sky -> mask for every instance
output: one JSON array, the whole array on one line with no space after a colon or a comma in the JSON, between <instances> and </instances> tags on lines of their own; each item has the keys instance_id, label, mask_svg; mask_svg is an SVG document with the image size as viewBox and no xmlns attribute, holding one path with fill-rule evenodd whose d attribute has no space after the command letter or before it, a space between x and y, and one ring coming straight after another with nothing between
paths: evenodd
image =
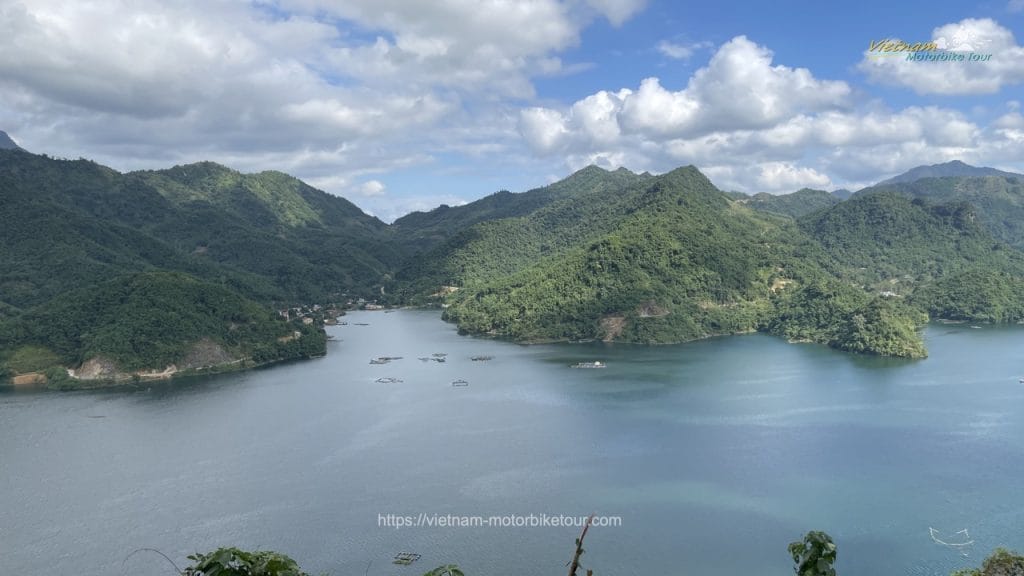
<instances>
[{"instance_id":1,"label":"sky","mask_svg":"<svg viewBox=\"0 0 1024 576\"><path fill-rule=\"evenodd\" d=\"M545 185L588 165L659 173L692 163L725 191L787 193L803 187L856 189L916 166L954 160L1024 173L1024 0L901 2L679 2L655 0L90 0L0 0L0 127L29 151L64 158L88 158L123 171L159 168L209 159L244 172L284 170L387 221L411 211L465 203L502 189L518 192ZM931 55L960 54L965 60L907 60L912 53L870 50L885 40L937 45Z\"/></svg>"}]
</instances>

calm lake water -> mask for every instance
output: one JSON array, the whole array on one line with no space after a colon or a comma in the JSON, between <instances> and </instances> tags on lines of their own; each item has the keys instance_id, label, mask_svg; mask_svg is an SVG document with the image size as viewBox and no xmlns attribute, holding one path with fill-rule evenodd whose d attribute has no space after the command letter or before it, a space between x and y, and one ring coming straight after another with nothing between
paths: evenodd
<instances>
[{"instance_id":1,"label":"calm lake water","mask_svg":"<svg viewBox=\"0 0 1024 576\"><path fill-rule=\"evenodd\" d=\"M347 326L333 327L328 357L255 371L134 390L65 393L0 391L0 573L23 575L172 575L168 562L149 552L123 559L137 548L157 548L184 567L186 554L225 545L282 550L313 574L416 576L442 563L457 562L469 576L564 575L579 528L380 527L379 515L603 515L621 517L622 526L591 529L583 562L599 575L783 576L793 573L785 546L811 529L827 530L837 541L842 576L947 575L954 569L978 564L997 545L1024 550L1024 342L1024 329L932 325L926 334L931 358L913 362L858 357L756 334L661 347L590 344L527 346L461 337L433 311L351 313ZM950 542L965 528L975 543L965 557L929 537L929 526ZM389 563L397 552L419 552L423 558L408 568ZM572 370L570 363L606 360L605 370ZM369 365L378 356L403 356L387 365ZM434 353L447 353L446 363L419 360ZM492 361L471 362L474 355L493 355Z\"/></svg>"}]
</instances>

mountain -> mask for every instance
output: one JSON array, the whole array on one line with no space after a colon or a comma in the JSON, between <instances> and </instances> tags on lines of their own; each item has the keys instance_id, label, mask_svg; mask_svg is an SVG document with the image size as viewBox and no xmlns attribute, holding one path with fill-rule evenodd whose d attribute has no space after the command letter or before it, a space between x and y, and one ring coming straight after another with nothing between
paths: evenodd
<instances>
[{"instance_id":1,"label":"mountain","mask_svg":"<svg viewBox=\"0 0 1024 576\"><path fill-rule=\"evenodd\" d=\"M77 387L100 382L166 378L174 374L233 368L324 354L325 335L311 326L285 323L273 311L224 287L196 280L193 276L174 272L145 272L120 277L60 295L43 306L26 313L17 323L0 326L0 349L12 350L0 368L22 373L42 373L53 387ZM76 367L71 377L62 367Z\"/></svg>"},{"instance_id":2,"label":"mountain","mask_svg":"<svg viewBox=\"0 0 1024 576\"><path fill-rule=\"evenodd\" d=\"M884 280L889 291L906 292L915 285L975 266L983 265L995 269L1024 270L1024 255L996 241L979 221L977 210L971 203L959 201L938 204L918 198L913 199L892 191L880 190L865 194L860 194L826 211L812 214L799 220L800 227L820 244L837 261L856 272L858 281L873 284Z\"/></svg>"},{"instance_id":3,"label":"mountain","mask_svg":"<svg viewBox=\"0 0 1024 576\"><path fill-rule=\"evenodd\" d=\"M104 367L100 380L118 380L133 372L162 371L169 364L195 367L193 347L215 350L213 366L236 367L324 352L322 333L314 326L277 317L271 306L374 297L402 257L386 225L344 200L314 189L278 171L246 175L209 162L165 170L123 174L87 160L61 161L13 149L0 151L0 295L0 372L49 371L51 385L61 385L58 366L81 370L99 361ZM143 304L132 307L133 298L141 293Z\"/></svg>"},{"instance_id":4,"label":"mountain","mask_svg":"<svg viewBox=\"0 0 1024 576\"><path fill-rule=\"evenodd\" d=\"M792 193L783 195L774 195L766 193L759 193L747 199L738 200L754 210L774 213L796 218L837 204L842 200L825 191L805 188Z\"/></svg>"},{"instance_id":5,"label":"mountain","mask_svg":"<svg viewBox=\"0 0 1024 576\"><path fill-rule=\"evenodd\" d=\"M993 168L983 167L975 167L958 160L927 166L920 166L884 181L880 182L875 186L912 182L925 178L960 177L980 177L989 176L1018 177L1022 175L1001 171Z\"/></svg>"},{"instance_id":6,"label":"mountain","mask_svg":"<svg viewBox=\"0 0 1024 576\"><path fill-rule=\"evenodd\" d=\"M9 136L6 132L0 130L0 150L13 149L21 149Z\"/></svg>"},{"instance_id":7,"label":"mountain","mask_svg":"<svg viewBox=\"0 0 1024 576\"><path fill-rule=\"evenodd\" d=\"M213 163L180 166L165 171L122 174L87 160L63 161L14 150L0 151L0 189L5 200L0 208L0 235L7 249L0 253L0 263L8 272L0 283L0 301L19 307L36 305L68 288L125 273L150 269L181 270L205 279L222 281L258 300L288 302L322 301L346 294L369 296L378 292L387 272L401 259L384 223L363 213L348 201L314 189L280 172L244 175Z\"/></svg>"},{"instance_id":8,"label":"mountain","mask_svg":"<svg viewBox=\"0 0 1024 576\"><path fill-rule=\"evenodd\" d=\"M482 224L436 264L449 266L445 318L457 323L462 332L506 337L521 341L578 340L597 339L632 342L677 342L717 335L763 330L796 339L824 342L839 348L904 356L920 356L925 353L916 330L924 316L899 301L888 302L847 282L828 270L829 255L790 220L754 211L715 188L696 168L686 167L661 175L606 189L559 206L557 202L528 216ZM875 321L865 326L863 318Z\"/></svg>"},{"instance_id":9,"label":"mountain","mask_svg":"<svg viewBox=\"0 0 1024 576\"><path fill-rule=\"evenodd\" d=\"M841 202L835 194L807 189L781 196L724 194L692 165L660 175L587 167L559 182L518 194L502 191L469 204L407 215L389 226L348 203L277 171L244 174L211 162L124 174L87 160L66 161L9 149L0 151L0 375L48 379L52 385L80 385L98 380L128 381L205 370L227 369L324 353L324 335L315 317L293 318L273 312L275 306L365 298L396 304L444 304L444 316L466 333L504 337L519 341L582 340L664 343L758 330L796 341L812 341L855 352L910 357L926 355L918 329L928 317L1000 322L1024 321L1024 255L1011 245L1024 246L1024 190L1018 176L946 176L875 186Z\"/></svg>"},{"instance_id":10,"label":"mountain","mask_svg":"<svg viewBox=\"0 0 1024 576\"><path fill-rule=\"evenodd\" d=\"M995 238L1019 249L1024 248L1024 176L1005 173L999 176L961 176L924 178L909 182L879 185L859 191L857 196L882 191L890 191L912 198L919 198L932 203L967 202L975 207L979 221Z\"/></svg>"},{"instance_id":11,"label":"mountain","mask_svg":"<svg viewBox=\"0 0 1024 576\"><path fill-rule=\"evenodd\" d=\"M599 190L649 178L650 174L635 174L624 168L610 171L592 165L578 171L566 178L547 186L520 193L501 191L461 206L451 207L444 205L428 212L413 212L394 221L392 229L398 242L413 253L425 252L445 242L461 231L483 222L526 216L553 203L570 199Z\"/></svg>"},{"instance_id":12,"label":"mountain","mask_svg":"<svg viewBox=\"0 0 1024 576\"><path fill-rule=\"evenodd\" d=\"M850 198L853 194L853 192L847 189L836 189L831 194L840 200L846 200Z\"/></svg>"},{"instance_id":13,"label":"mountain","mask_svg":"<svg viewBox=\"0 0 1024 576\"><path fill-rule=\"evenodd\" d=\"M491 220L483 217L494 196L459 207L418 216L420 228L411 228L409 220L401 219L394 224L396 233L418 238L424 238L424 231L447 239L429 249L413 250L412 255L395 275L395 281L386 291L399 301L418 303L444 286L460 286L469 281L491 278L514 272L544 257L561 253L581 242L598 236L631 208L628 199L617 194L653 179L650 174L635 174L626 170L608 171L591 165L556 183L514 197L516 204L502 213L490 212ZM441 214L457 210L440 235L433 225Z\"/></svg>"}]
</instances>

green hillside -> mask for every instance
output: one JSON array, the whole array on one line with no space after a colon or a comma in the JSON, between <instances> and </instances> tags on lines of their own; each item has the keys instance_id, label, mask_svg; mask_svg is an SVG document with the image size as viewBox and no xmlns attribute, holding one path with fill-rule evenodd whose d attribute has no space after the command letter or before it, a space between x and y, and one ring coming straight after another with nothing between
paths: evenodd
<instances>
[{"instance_id":1,"label":"green hillside","mask_svg":"<svg viewBox=\"0 0 1024 576\"><path fill-rule=\"evenodd\" d=\"M0 290L0 361L7 376L59 365L72 369L93 358L103 358L112 373L162 369L187 357L198 341L214 351L211 363L230 366L322 353L324 337L317 327L292 327L274 316L271 307L375 295L400 257L386 225L366 215L349 202L314 189L289 176L272 171L248 176L208 162L164 171L122 174L93 162L57 160L17 150L0 150ZM298 329L304 337L278 343Z\"/></svg>"},{"instance_id":2,"label":"green hillside","mask_svg":"<svg viewBox=\"0 0 1024 576\"><path fill-rule=\"evenodd\" d=\"M651 179L650 175L638 175L625 170L610 172L593 165L549 186L526 193L529 197L519 201L522 209L528 201L530 210L517 209L512 216L480 221L461 228L456 227L447 240L422 253L414 253L398 272L388 292L399 301L420 303L443 286L455 286L492 279L515 272L544 258L563 253L579 244L611 230L619 219L634 209L633 200L643 184ZM464 215L473 214L477 217L484 211L476 209L475 202L462 207ZM396 221L396 232L401 233L406 224ZM488 203L487 198L477 202Z\"/></svg>"},{"instance_id":3,"label":"green hillside","mask_svg":"<svg viewBox=\"0 0 1024 576\"><path fill-rule=\"evenodd\" d=\"M764 193L760 193L748 198L741 198L740 201L749 207L756 210L778 214L796 218L833 206L842 200L829 192L805 188L792 193L783 195L775 195Z\"/></svg>"},{"instance_id":4,"label":"green hillside","mask_svg":"<svg viewBox=\"0 0 1024 576\"><path fill-rule=\"evenodd\" d=\"M825 269L830 257L789 219L760 214L730 200L693 167L679 169L632 187L589 198L594 205L613 205L590 238L495 277L463 276L464 286L449 297L445 316L466 332L495 335L528 341L599 339L650 343L677 342L717 335L763 330L858 351L910 356L924 355L917 330L924 318L903 303L878 304L869 292L844 284ZM542 231L545 238L570 237L575 220L549 221L546 229L536 221L539 211L520 225ZM822 307L822 314L799 316L788 313L798 307ZM814 290L823 283L835 285L838 296ZM470 247L509 243L496 240L478 239ZM857 319L859 334L846 326ZM477 269L488 267L488 262L477 262Z\"/></svg>"},{"instance_id":5,"label":"green hillside","mask_svg":"<svg viewBox=\"0 0 1024 576\"><path fill-rule=\"evenodd\" d=\"M15 272L0 283L0 301L19 307L34 305L64 290L124 272L158 268L185 271L210 280L223 281L245 293L264 301L317 301L342 293L374 295L400 256L384 223L368 216L346 200L318 191L289 176L273 172L247 176L211 163L177 167L167 171L122 174L89 161L61 161L17 151L0 151L0 187L5 201L0 219L6 225L1 233L13 249L0 252L0 264Z\"/></svg>"},{"instance_id":6,"label":"green hillside","mask_svg":"<svg viewBox=\"0 0 1024 576\"><path fill-rule=\"evenodd\" d=\"M1024 249L1024 176L1006 174L998 176L922 178L910 182L881 185L857 192L862 195L880 191L891 191L913 198L921 198L935 204L959 201L968 202L975 207L979 221L996 239L1020 249Z\"/></svg>"},{"instance_id":7,"label":"green hillside","mask_svg":"<svg viewBox=\"0 0 1024 576\"><path fill-rule=\"evenodd\" d=\"M325 337L319 329L282 320L271 310L228 289L176 272L146 272L123 276L62 295L0 326L0 361L9 373L45 371L53 383L75 385L75 381L65 378L63 367L78 367L90 361L109 365L100 379L134 371L162 370L173 363L179 370L217 368L237 364L248 365L324 354Z\"/></svg>"},{"instance_id":8,"label":"green hillside","mask_svg":"<svg viewBox=\"0 0 1024 576\"><path fill-rule=\"evenodd\" d=\"M914 200L888 190L859 194L827 211L813 214L798 221L802 229L820 243L836 261L851 269L851 274L861 282L872 284L883 282L894 292L906 292L919 283L935 280L971 267L986 266L994 269L1024 271L1023 255L999 242L980 224L976 208L972 204L964 202L934 204L919 198Z\"/></svg>"},{"instance_id":9,"label":"green hillside","mask_svg":"<svg viewBox=\"0 0 1024 576\"><path fill-rule=\"evenodd\" d=\"M9 375L62 367L120 374L196 364L205 353L212 365L225 366L320 354L324 334L314 326L289 324L273 315L272 306L364 297L399 304L445 303L445 316L465 332L529 341L605 339L611 341L663 343L760 330L792 340L820 342L849 351L910 357L926 355L918 330L927 318L1004 322L1024 320L1024 255L1011 246L1024 244L1022 182L1011 176L925 178L863 190L844 202L826 192L806 189L784 196L725 194L691 166L658 176L588 167L559 182L519 194L500 192L467 205L411 214L388 226L349 203L278 172L244 174L210 162L123 174L86 160L64 161L15 150L0 150L0 268L0 370Z\"/></svg>"}]
</instances>

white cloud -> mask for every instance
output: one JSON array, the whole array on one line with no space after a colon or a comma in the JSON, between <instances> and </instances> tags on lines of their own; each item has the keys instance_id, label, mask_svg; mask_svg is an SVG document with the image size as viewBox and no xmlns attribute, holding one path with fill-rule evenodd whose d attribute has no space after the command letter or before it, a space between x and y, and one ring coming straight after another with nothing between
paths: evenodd
<instances>
[{"instance_id":1,"label":"white cloud","mask_svg":"<svg viewBox=\"0 0 1024 576\"><path fill-rule=\"evenodd\" d=\"M936 106L910 106L897 111L873 101L856 103L850 87L844 83L815 78L809 71L772 63L771 52L741 36L721 46L706 66L694 73L683 90L674 91L664 88L658 78L644 79L637 90L600 91L561 109L537 107L522 111L518 125L522 136L537 156L561 159L571 170L592 163L608 168L624 166L634 170L666 171L682 164L696 164L721 187L751 192L788 192L805 186L819 188L846 186L853 188L919 165L957 159L986 165L994 162L1019 163L1011 154L1024 152L1024 122L1015 101L1007 102L1007 112L987 127L976 124L959 111Z\"/></svg>"},{"instance_id":2,"label":"white cloud","mask_svg":"<svg viewBox=\"0 0 1024 576\"><path fill-rule=\"evenodd\" d=\"M1024 83L1024 48L1018 45L1011 31L990 19L967 19L934 28L930 40L942 48L961 53L973 52L991 57L982 61L908 61L905 53L896 53L883 56L876 52L865 51L864 56L858 67L871 81L910 88L919 94L989 94L999 92L1003 87Z\"/></svg>"},{"instance_id":3,"label":"white cloud","mask_svg":"<svg viewBox=\"0 0 1024 576\"><path fill-rule=\"evenodd\" d=\"M766 127L804 111L839 108L845 106L851 90L844 82L818 80L806 69L772 65L772 52L740 36L721 46L706 66L695 73L684 90L674 92L663 88L657 78L645 78L637 92L625 99L620 116L621 123L627 130L659 134L664 137L694 136L715 131Z\"/></svg>"},{"instance_id":4,"label":"white cloud","mask_svg":"<svg viewBox=\"0 0 1024 576\"><path fill-rule=\"evenodd\" d=\"M271 2L116 0L70 3L63 0L0 0L0 116L6 129L30 149L66 157L88 157L120 169L155 167L204 159L227 163L241 170L282 169L312 181L322 181L330 193L357 193L351 183L401 167L429 164L444 153L494 154L520 144L510 99L534 96L533 77L575 73L589 64L563 61L558 54L579 44L581 31L599 17L619 25L644 7L640 0L532 0L528 2L445 0L412 3L405 0L283 0Z\"/></svg>"},{"instance_id":5,"label":"white cloud","mask_svg":"<svg viewBox=\"0 0 1024 576\"><path fill-rule=\"evenodd\" d=\"M669 58L679 60L689 60L697 51L711 46L711 44L706 42L701 42L685 44L676 43L667 40L663 40L655 47L660 53Z\"/></svg>"},{"instance_id":6,"label":"white cloud","mask_svg":"<svg viewBox=\"0 0 1024 576\"><path fill-rule=\"evenodd\" d=\"M361 196L370 197L380 196L385 194L385 185L378 180L370 180L365 182L358 188L358 192Z\"/></svg>"},{"instance_id":7,"label":"white cloud","mask_svg":"<svg viewBox=\"0 0 1024 576\"><path fill-rule=\"evenodd\" d=\"M644 8L646 4L646 0L586 0L587 4L597 11L603 16L614 26L619 26L629 19Z\"/></svg>"},{"instance_id":8,"label":"white cloud","mask_svg":"<svg viewBox=\"0 0 1024 576\"><path fill-rule=\"evenodd\" d=\"M833 188L832 183L829 177L812 168L798 166L788 162L767 162L759 164L746 166L713 166L704 170L710 179L720 187L727 190L740 190L747 189L772 193L786 193L806 187L818 189Z\"/></svg>"}]
</instances>

